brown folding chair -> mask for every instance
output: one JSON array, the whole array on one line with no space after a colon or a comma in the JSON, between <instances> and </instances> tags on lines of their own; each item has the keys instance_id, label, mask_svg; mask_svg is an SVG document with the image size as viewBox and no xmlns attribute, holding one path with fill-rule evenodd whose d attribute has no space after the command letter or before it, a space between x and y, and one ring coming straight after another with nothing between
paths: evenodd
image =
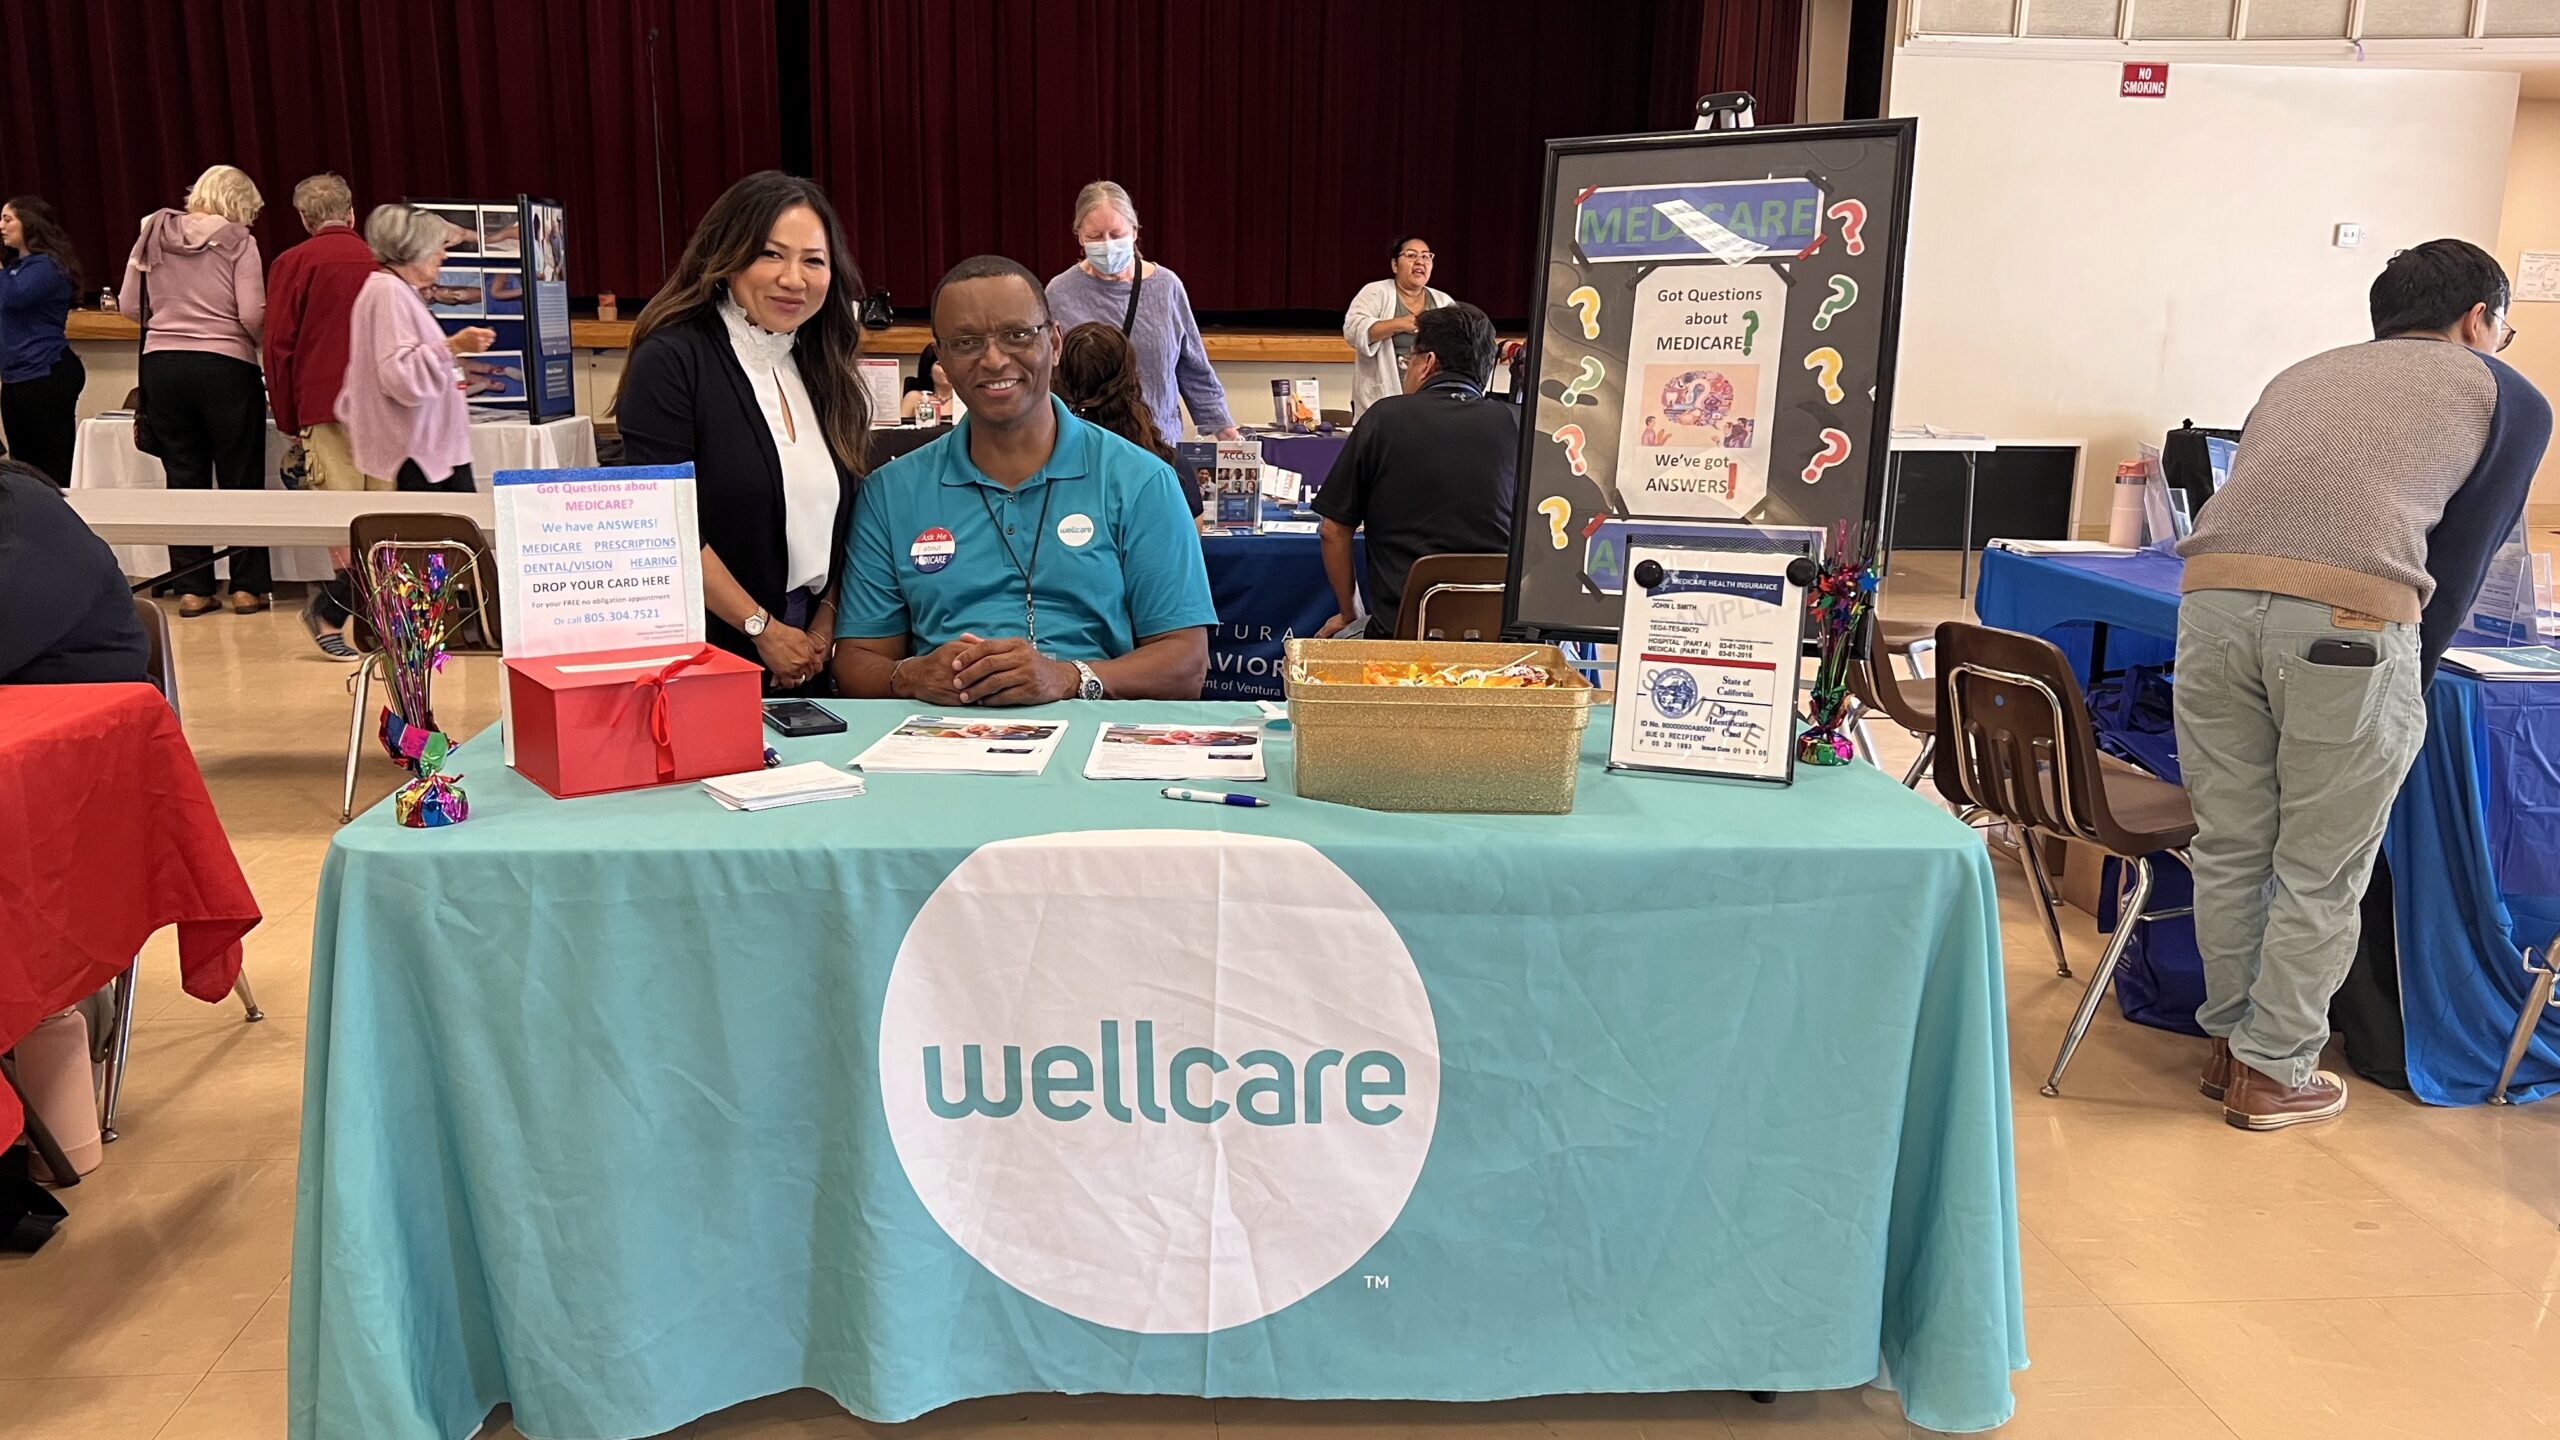
<instances>
[{"instance_id":1,"label":"brown folding chair","mask_svg":"<svg viewBox=\"0 0 2560 1440\"><path fill-rule=\"evenodd\" d=\"M108 992L108 1016L97 1029L92 1046L93 1069L103 1141L118 1139L115 1123L130 1048L133 1000L138 976L138 961L116 977ZM165 611L147 597L135 596L132 603L148 645L146 679L161 692L174 714L179 712L178 682L170 628ZM236 980L233 992L243 1006L247 1023L264 1019L244 970Z\"/></svg>"},{"instance_id":2,"label":"brown folding chair","mask_svg":"<svg viewBox=\"0 0 2560 1440\"><path fill-rule=\"evenodd\" d=\"M356 582L358 613L350 636L363 657L349 683L353 699L344 778L342 823L351 819L361 750L369 731L370 690L377 674L387 675L380 639L370 622L371 557L379 544L397 547L405 562L423 566L430 554L442 554L466 615L447 642L448 655L501 655L500 613L496 598L497 572L488 538L473 519L444 513L398 514L373 513L356 516L350 523L351 568Z\"/></svg>"},{"instance_id":3,"label":"brown folding chair","mask_svg":"<svg viewBox=\"0 0 2560 1440\"><path fill-rule=\"evenodd\" d=\"M1920 672L1919 654L1936 647L1934 627L1888 620L1872 616L1865 654L1850 665L1847 679L1858 710L1854 723L1861 753L1873 763L1874 751L1866 729L1866 712L1876 710L1921 740L1921 749L1901 780L1906 788L1915 788L1928 769L1938 746L1937 706L1934 681ZM1913 679L1897 678L1890 662L1898 654L1911 664Z\"/></svg>"},{"instance_id":4,"label":"brown folding chair","mask_svg":"<svg viewBox=\"0 0 2560 1440\"><path fill-rule=\"evenodd\" d=\"M147 642L147 678L161 692L175 714L179 711L178 686L169 623L165 612L149 598L135 595L132 604Z\"/></svg>"},{"instance_id":5,"label":"brown folding chair","mask_svg":"<svg viewBox=\"0 0 2560 1440\"><path fill-rule=\"evenodd\" d=\"M1399 608L1395 636L1398 640L1443 639L1467 641L1491 641L1500 639L1504 593L1507 587L1508 557L1503 554L1450 553L1419 557L1408 573Z\"/></svg>"},{"instance_id":6,"label":"brown folding chair","mask_svg":"<svg viewBox=\"0 0 2560 1440\"><path fill-rule=\"evenodd\" d=\"M2018 835L2061 977L2071 977L2056 918L2057 900L2037 843L2041 835L2065 836L2093 844L2130 863L2131 884L2121 899L2117 928L2066 1032L2042 1094L2053 1097L2139 923L2190 913L2188 909L2149 909L2153 878L2150 856L2166 850L2184 862L2197 828L2184 788L2102 755L2076 676L2059 649L2041 638L1958 622L1938 626L1937 709L1943 741L1934 758L1936 785L1972 819L1984 813L2007 821Z\"/></svg>"}]
</instances>

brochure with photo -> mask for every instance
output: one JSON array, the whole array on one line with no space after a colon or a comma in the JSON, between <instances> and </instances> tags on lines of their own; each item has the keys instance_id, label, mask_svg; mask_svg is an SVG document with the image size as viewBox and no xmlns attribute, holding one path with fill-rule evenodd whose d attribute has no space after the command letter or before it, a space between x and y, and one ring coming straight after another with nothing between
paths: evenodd
<instances>
[{"instance_id":1,"label":"brochure with photo","mask_svg":"<svg viewBox=\"0 0 2560 1440\"><path fill-rule=\"evenodd\" d=\"M1069 723L1055 720L1003 720L918 714L909 717L888 734L855 757L852 766L867 773L911 773L1021 775L1042 774Z\"/></svg>"},{"instance_id":2,"label":"brochure with photo","mask_svg":"<svg viewBox=\"0 0 2560 1440\"><path fill-rule=\"evenodd\" d=\"M1161 780L1211 779L1253 781L1265 779L1260 728L1254 724L1215 725L1129 724L1106 724L1094 740L1083 774L1090 780Z\"/></svg>"}]
</instances>

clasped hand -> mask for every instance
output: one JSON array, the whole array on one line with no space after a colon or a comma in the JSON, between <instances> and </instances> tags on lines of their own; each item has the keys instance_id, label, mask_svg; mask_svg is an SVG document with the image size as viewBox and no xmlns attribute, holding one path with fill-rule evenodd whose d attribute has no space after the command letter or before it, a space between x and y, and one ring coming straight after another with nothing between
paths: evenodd
<instances>
[{"instance_id":1,"label":"clasped hand","mask_svg":"<svg viewBox=\"0 0 2560 1440\"><path fill-rule=\"evenodd\" d=\"M811 631L786 624L776 618L753 640L759 659L782 689L796 689L807 682L827 661L830 646Z\"/></svg>"},{"instance_id":2,"label":"clasped hand","mask_svg":"<svg viewBox=\"0 0 2560 1440\"><path fill-rule=\"evenodd\" d=\"M1028 706L1073 698L1079 688L1080 676L1072 664L1041 655L1026 638L987 639L967 633L924 654L898 662L893 690L938 705Z\"/></svg>"}]
</instances>

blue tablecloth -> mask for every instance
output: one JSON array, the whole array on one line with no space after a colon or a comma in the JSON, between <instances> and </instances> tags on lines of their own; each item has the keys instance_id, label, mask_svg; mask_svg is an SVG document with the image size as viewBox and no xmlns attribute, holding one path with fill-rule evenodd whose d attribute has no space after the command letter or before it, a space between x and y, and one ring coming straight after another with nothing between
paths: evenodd
<instances>
[{"instance_id":1,"label":"blue tablecloth","mask_svg":"<svg viewBox=\"0 0 2560 1440\"><path fill-rule=\"evenodd\" d=\"M493 735L464 750L472 818L445 830L403 831L379 805L333 840L317 901L291 1312L289 1433L298 1440L457 1440L502 1400L533 1436L651 1435L752 1397L812 1385L868 1418L896 1422L968 1396L1034 1391L1465 1400L1550 1393L1841 1388L1888 1374L1916 1423L1952 1431L2003 1423L2025 1352L1996 897L1978 839L1871 767L1802 771L1791 789L1605 773L1605 717L1591 724L1571 816L1397 816L1295 798L1287 733L1273 734L1267 810L1168 802L1153 785L1080 778L1098 717L1236 725L1245 706L1053 706L1073 727L1041 778L872 775L866 797L755 814L724 813L692 785L555 803L497 764ZM782 743L787 759L842 761L897 722L904 705L848 702L849 734ZM1304 1094L1267 1076L1304 1054ZM1211 1261L1171 1261L1207 1230Z\"/></svg>"},{"instance_id":2,"label":"blue tablecloth","mask_svg":"<svg viewBox=\"0 0 2560 1440\"><path fill-rule=\"evenodd\" d=\"M2428 696L2428 738L2395 803L2383 850L2390 869L2408 1079L2413 1093L2432 1104L2480 1104L2494 1089L2507 1040L2528 988L2520 947L2542 945L2560 925L2560 685L2485 681L2441 670ZM2034 557L1987 550L1975 607L1984 624L2047 636L2087 671L2093 622L2108 625L2106 667L2167 664L2173 655L2181 564L2173 557ZM2513 1095L2534 1099L2560 1090L2560 1029L2546 1025L2518 1069ZM2171 943L2147 947L2149 966L2183 965L2197 994L2191 932L2178 920L2155 926ZM2497 644L2466 631L2461 644Z\"/></svg>"},{"instance_id":3,"label":"blue tablecloth","mask_svg":"<svg viewBox=\"0 0 2560 1440\"><path fill-rule=\"evenodd\" d=\"M1313 535L1204 535L1202 543L1219 624L1210 637L1210 664L1203 697L1213 699L1284 698L1283 647L1290 636L1312 636L1337 610L1323 565L1319 538ZM1355 546L1355 574L1364 554L1364 540Z\"/></svg>"}]
</instances>

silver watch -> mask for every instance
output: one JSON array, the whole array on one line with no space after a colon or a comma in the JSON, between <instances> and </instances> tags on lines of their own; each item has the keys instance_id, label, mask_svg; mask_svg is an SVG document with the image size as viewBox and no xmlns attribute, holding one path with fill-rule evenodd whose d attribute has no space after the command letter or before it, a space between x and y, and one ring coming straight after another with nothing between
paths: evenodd
<instances>
[{"instance_id":1,"label":"silver watch","mask_svg":"<svg viewBox=\"0 0 2560 1440\"><path fill-rule=\"evenodd\" d=\"M1081 661L1071 661L1080 681L1077 698L1085 700L1097 700L1105 698L1104 685L1097 673L1086 663Z\"/></svg>"},{"instance_id":2,"label":"silver watch","mask_svg":"<svg viewBox=\"0 0 2560 1440\"><path fill-rule=\"evenodd\" d=\"M738 628L750 639L757 638L770 626L770 616L768 612L760 608L756 613L742 622Z\"/></svg>"}]
</instances>

